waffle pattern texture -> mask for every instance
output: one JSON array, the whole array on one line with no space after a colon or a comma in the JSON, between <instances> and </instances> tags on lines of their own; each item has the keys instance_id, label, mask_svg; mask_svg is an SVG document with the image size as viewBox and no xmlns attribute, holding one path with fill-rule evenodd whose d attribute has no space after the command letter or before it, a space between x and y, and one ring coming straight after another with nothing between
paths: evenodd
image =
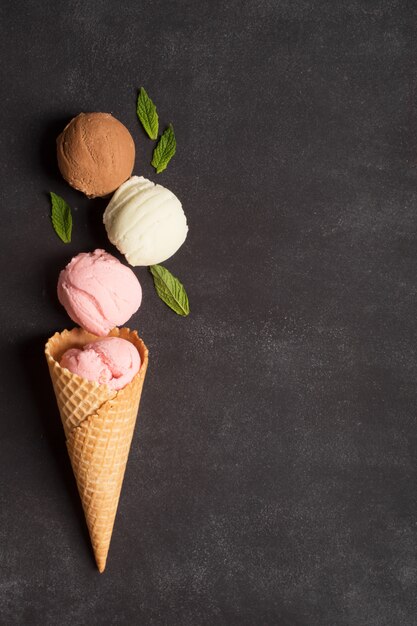
<instances>
[{"instance_id":1,"label":"waffle pattern texture","mask_svg":"<svg viewBox=\"0 0 417 626\"><path fill-rule=\"evenodd\" d=\"M135 331L124 328L112 330L108 336L117 336L132 342L138 350L141 358L141 368L132 381L119 391L112 390L106 386L85 380L61 367L59 362L64 352L69 348L80 347L99 338L81 329L76 328L70 331L66 330L51 337L45 347L45 353L66 437L67 447L82 503L99 572L104 572L120 494L148 362L148 350Z\"/></svg>"}]
</instances>

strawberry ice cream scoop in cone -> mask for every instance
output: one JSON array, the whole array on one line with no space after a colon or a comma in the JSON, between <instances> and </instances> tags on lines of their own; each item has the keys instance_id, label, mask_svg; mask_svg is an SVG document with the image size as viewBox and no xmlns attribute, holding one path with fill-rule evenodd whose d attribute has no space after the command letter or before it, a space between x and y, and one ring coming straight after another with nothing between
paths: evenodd
<instances>
[{"instance_id":1,"label":"strawberry ice cream scoop in cone","mask_svg":"<svg viewBox=\"0 0 417 626\"><path fill-rule=\"evenodd\" d=\"M120 494L148 362L148 350L135 331L131 331L127 328L116 328L109 333L109 338L117 338L118 341L100 338L76 327L71 331L66 330L51 337L45 347L45 353L65 433L68 452L76 479L99 571L104 571Z\"/></svg>"}]
</instances>

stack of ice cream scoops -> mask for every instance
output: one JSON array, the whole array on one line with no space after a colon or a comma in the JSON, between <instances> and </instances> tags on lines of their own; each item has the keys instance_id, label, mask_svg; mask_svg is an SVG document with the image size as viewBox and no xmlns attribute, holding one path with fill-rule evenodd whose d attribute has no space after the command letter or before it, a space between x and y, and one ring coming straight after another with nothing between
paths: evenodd
<instances>
[{"instance_id":1,"label":"stack of ice cream scoops","mask_svg":"<svg viewBox=\"0 0 417 626\"><path fill-rule=\"evenodd\" d=\"M123 326L140 307L142 299L141 285L132 270L104 250L78 253L60 273L58 281L58 298L77 328L56 333L46 342L45 353L65 434L68 451L85 514L98 569L104 572L123 480L148 362L148 350L137 332ZM181 203L171 191L142 177L132 176L135 157L135 144L127 128L108 113L82 113L72 120L57 139L58 165L63 176L70 185L90 197L113 195L102 217L109 239L133 266L150 265L160 263L173 255L186 239L188 229Z\"/></svg>"}]
</instances>

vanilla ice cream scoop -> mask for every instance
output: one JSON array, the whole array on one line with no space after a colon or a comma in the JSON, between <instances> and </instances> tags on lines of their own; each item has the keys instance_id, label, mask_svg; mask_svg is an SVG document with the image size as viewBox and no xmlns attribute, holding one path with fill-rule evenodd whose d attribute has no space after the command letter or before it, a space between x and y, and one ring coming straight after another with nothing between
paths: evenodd
<instances>
[{"instance_id":1,"label":"vanilla ice cream scoop","mask_svg":"<svg viewBox=\"0 0 417 626\"><path fill-rule=\"evenodd\" d=\"M161 263L173 255L185 241L188 230L186 218L180 201L171 191L142 177L133 176L119 187L113 196L104 213L103 219L108 236L110 240L126 258L131 266L146 266Z\"/></svg>"}]
</instances>

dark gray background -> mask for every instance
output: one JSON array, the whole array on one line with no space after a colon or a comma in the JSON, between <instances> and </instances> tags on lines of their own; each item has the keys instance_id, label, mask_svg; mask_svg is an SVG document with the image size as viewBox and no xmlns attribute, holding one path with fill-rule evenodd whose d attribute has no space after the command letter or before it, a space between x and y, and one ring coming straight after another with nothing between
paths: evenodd
<instances>
[{"instance_id":1,"label":"dark gray background","mask_svg":"<svg viewBox=\"0 0 417 626\"><path fill-rule=\"evenodd\" d=\"M417 386L416 333L417 237L416 26L415 2L395 0L130 1L126 2L58 0L4 1L0 4L1 100L0 112L1 290L0 551L0 623L37 625L112 624L334 626L392 626L417 624ZM90 201L64 184L56 168L54 138L73 114L94 110L111 112L130 128L137 145L136 171L172 189L182 201L191 227L186 244L166 265L186 284L192 311L188 319L179 318L158 300L145 267L136 270L144 291L143 306L131 321L149 345L151 359L105 574L96 571L43 354L43 343L51 333L72 325L54 296L57 274L73 254L103 246L114 254L100 221L106 201ZM136 121L135 104L138 86L144 85L157 104L162 126L173 121L178 141L177 155L163 174L156 176L149 164L153 147ZM66 247L55 235L50 224L48 190L63 195L74 209L73 242Z\"/></svg>"}]
</instances>

